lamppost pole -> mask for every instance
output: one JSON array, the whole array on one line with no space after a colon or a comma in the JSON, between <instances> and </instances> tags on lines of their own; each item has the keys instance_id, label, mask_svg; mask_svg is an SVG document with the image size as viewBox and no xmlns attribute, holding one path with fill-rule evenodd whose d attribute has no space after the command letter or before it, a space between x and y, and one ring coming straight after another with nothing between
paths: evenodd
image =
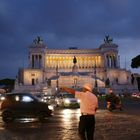
<instances>
[{"instance_id":1,"label":"lamppost pole","mask_svg":"<svg viewBox=\"0 0 140 140\"><path fill-rule=\"evenodd\" d=\"M97 82L96 69L96 62L95 60L94 71L95 82L94 85L94 89L97 93L98 84Z\"/></svg>"},{"instance_id":2,"label":"lamppost pole","mask_svg":"<svg viewBox=\"0 0 140 140\"><path fill-rule=\"evenodd\" d=\"M56 83L56 93L57 95L59 88L59 86L58 75L59 77L58 72L58 65L57 63L56 70L56 74L57 78Z\"/></svg>"}]
</instances>

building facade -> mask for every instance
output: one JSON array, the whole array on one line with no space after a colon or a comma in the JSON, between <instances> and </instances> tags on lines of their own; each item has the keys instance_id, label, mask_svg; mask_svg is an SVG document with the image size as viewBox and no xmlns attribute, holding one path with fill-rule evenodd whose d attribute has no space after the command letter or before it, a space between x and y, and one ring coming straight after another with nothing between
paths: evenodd
<instances>
[{"instance_id":1,"label":"building facade","mask_svg":"<svg viewBox=\"0 0 140 140\"><path fill-rule=\"evenodd\" d=\"M15 87L15 91L44 91L50 87L55 91L61 86L66 86L76 88L80 88L84 84L88 82L92 84L94 88L95 88L100 92L104 92L107 88L111 87L114 91L119 93L124 92L136 91L138 89L135 78L131 72L125 69L120 68L120 59L118 53L118 45L113 43L113 40L109 36L105 36L104 43L95 49L80 49L73 47L66 49L49 49L43 42L40 37L34 40L32 45L29 48L29 57L28 55L29 64L27 68L20 69L16 80Z\"/></svg>"}]
</instances>

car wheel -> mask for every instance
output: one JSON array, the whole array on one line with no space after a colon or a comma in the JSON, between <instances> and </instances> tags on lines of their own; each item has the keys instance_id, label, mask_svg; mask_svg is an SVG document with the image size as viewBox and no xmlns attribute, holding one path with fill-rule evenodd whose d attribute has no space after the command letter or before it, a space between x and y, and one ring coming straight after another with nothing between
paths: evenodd
<instances>
[{"instance_id":1,"label":"car wheel","mask_svg":"<svg viewBox=\"0 0 140 140\"><path fill-rule=\"evenodd\" d=\"M2 120L7 123L9 123L13 121L14 119L12 112L8 111L6 111L2 113Z\"/></svg>"},{"instance_id":2,"label":"car wheel","mask_svg":"<svg viewBox=\"0 0 140 140\"><path fill-rule=\"evenodd\" d=\"M45 120L46 114L45 112L39 112L39 113L38 117L39 121L43 122Z\"/></svg>"}]
</instances>

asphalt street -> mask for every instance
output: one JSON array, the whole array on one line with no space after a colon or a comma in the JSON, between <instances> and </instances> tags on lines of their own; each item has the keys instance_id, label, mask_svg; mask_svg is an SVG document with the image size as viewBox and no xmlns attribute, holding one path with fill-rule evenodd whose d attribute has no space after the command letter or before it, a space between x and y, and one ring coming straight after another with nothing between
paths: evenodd
<instances>
[{"instance_id":1,"label":"asphalt street","mask_svg":"<svg viewBox=\"0 0 140 140\"><path fill-rule=\"evenodd\" d=\"M60 109L56 108L52 117L47 119L45 122L41 123L36 120L18 120L12 123L8 124L3 123L1 119L0 120L0 140L54 140L80 140L78 136L77 130L80 113L80 109ZM96 115L95 139L96 140L139 140L140 138L140 101L132 102L125 101L124 104L124 110L122 111L116 110L112 112L107 111L103 104L100 104L100 107Z\"/></svg>"}]
</instances>

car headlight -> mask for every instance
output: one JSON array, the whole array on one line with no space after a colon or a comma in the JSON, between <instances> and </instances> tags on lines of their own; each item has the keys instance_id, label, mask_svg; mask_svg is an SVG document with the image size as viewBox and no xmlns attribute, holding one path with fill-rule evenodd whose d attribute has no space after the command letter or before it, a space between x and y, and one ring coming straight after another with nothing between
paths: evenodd
<instances>
[{"instance_id":1,"label":"car headlight","mask_svg":"<svg viewBox=\"0 0 140 140\"><path fill-rule=\"evenodd\" d=\"M78 103L80 103L80 100L78 98Z\"/></svg>"},{"instance_id":2,"label":"car headlight","mask_svg":"<svg viewBox=\"0 0 140 140\"><path fill-rule=\"evenodd\" d=\"M54 106L50 105L48 105L48 107L50 110L54 110Z\"/></svg>"},{"instance_id":3,"label":"car headlight","mask_svg":"<svg viewBox=\"0 0 140 140\"><path fill-rule=\"evenodd\" d=\"M70 102L70 100L69 99L65 99L64 102L69 104Z\"/></svg>"},{"instance_id":4,"label":"car headlight","mask_svg":"<svg viewBox=\"0 0 140 140\"><path fill-rule=\"evenodd\" d=\"M51 97L49 96L46 98L51 99Z\"/></svg>"},{"instance_id":5,"label":"car headlight","mask_svg":"<svg viewBox=\"0 0 140 140\"><path fill-rule=\"evenodd\" d=\"M3 101L4 99L5 101L5 97L3 95L0 99L1 100Z\"/></svg>"}]
</instances>

